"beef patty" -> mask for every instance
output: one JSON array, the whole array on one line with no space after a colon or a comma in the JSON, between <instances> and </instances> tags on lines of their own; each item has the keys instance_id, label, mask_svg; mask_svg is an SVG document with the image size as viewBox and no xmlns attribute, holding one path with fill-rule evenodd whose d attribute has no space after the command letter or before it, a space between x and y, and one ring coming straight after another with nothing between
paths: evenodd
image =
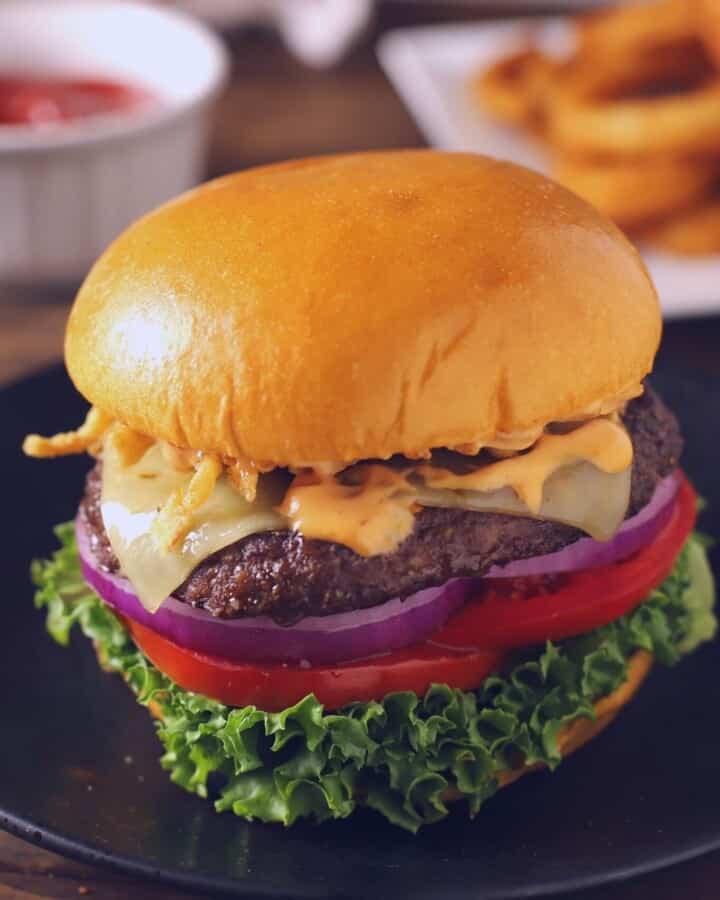
<instances>
[{"instance_id":1,"label":"beef patty","mask_svg":"<svg viewBox=\"0 0 720 900\"><path fill-rule=\"evenodd\" d=\"M271 616L277 623L292 624L304 616L330 614L377 605L393 597L407 595L457 576L480 575L494 565L558 550L585 535L571 526L509 515L448 509L424 508L416 515L414 531L393 553L365 558L344 545L313 539L291 531L275 531L253 534L215 553L199 565L174 593L179 599L219 617ZM683 444L675 417L648 385L644 394L628 404L623 419L634 446L631 495L628 517L648 503L659 480L675 469ZM102 568L113 573L119 566L104 529L100 512L101 468L99 464L89 473L80 509L88 531L92 551Z\"/></svg>"}]
</instances>

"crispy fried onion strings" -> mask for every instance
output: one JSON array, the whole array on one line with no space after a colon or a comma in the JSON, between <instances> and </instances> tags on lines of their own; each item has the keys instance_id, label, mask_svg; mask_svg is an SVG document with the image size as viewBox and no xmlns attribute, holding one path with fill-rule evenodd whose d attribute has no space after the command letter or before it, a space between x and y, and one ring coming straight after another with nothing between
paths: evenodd
<instances>
[{"instance_id":1,"label":"crispy fried onion strings","mask_svg":"<svg viewBox=\"0 0 720 900\"><path fill-rule=\"evenodd\" d=\"M151 532L157 545L166 552L177 546L192 528L194 514L210 497L217 481L223 470L222 460L215 454L204 454L187 486L172 493L160 510L151 527Z\"/></svg>"},{"instance_id":2,"label":"crispy fried onion strings","mask_svg":"<svg viewBox=\"0 0 720 900\"><path fill-rule=\"evenodd\" d=\"M35 434L28 435L23 442L23 451L26 455L37 458L49 458L82 453L95 448L114 420L111 416L95 407L91 407L82 425L75 431L58 433L50 437L45 437Z\"/></svg>"}]
</instances>

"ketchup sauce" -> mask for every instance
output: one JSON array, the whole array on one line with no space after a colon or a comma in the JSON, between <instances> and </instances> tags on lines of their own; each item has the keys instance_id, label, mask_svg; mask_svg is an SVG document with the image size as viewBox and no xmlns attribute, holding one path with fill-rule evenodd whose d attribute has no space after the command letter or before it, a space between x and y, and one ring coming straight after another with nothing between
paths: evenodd
<instances>
[{"instance_id":1,"label":"ketchup sauce","mask_svg":"<svg viewBox=\"0 0 720 900\"><path fill-rule=\"evenodd\" d=\"M66 123L95 116L129 112L152 101L152 96L146 91L125 83L105 79L74 77L68 78L20 76L0 74L0 125L26 125L46 126Z\"/></svg>"}]
</instances>

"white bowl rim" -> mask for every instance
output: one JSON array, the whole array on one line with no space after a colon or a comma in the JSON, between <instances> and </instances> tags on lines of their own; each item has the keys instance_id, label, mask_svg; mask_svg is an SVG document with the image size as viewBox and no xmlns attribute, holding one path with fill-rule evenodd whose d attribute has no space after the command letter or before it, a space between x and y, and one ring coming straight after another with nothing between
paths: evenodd
<instances>
[{"instance_id":1,"label":"white bowl rim","mask_svg":"<svg viewBox=\"0 0 720 900\"><path fill-rule=\"evenodd\" d=\"M195 96L187 101L153 104L139 110L137 114L111 114L94 116L92 120L75 122L52 131L22 126L0 127L0 157L82 149L128 139L171 123L211 101L220 91L228 79L230 67L230 55L222 41L208 26L184 11L131 0L97 0L91 4L78 0L17 0L5 0L0 5L0 24L4 12L12 9L25 11L44 6L56 12L64 6L95 12L103 8L126 9L151 15L188 27L199 40L205 43L213 57L213 70Z\"/></svg>"}]
</instances>

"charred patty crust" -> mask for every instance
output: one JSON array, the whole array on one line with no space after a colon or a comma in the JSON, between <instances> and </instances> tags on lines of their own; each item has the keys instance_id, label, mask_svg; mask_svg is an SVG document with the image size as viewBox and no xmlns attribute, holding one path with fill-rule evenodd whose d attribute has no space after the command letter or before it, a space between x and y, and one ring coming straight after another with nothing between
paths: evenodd
<instances>
[{"instance_id":1,"label":"charred patty crust","mask_svg":"<svg viewBox=\"0 0 720 900\"><path fill-rule=\"evenodd\" d=\"M584 536L582 532L570 526L511 515L447 509L424 508L417 514L413 532L393 553L364 558L344 545L305 537L292 531L275 531L253 534L221 550L202 562L175 592L177 598L216 616L229 618L268 615L279 623L289 625L308 615L324 615L371 607L397 596L404 596L459 576L483 575L491 566L556 551ZM644 395L628 403L623 419L634 446L631 498L627 516L632 516L648 503L658 482L676 467L683 444L676 419L659 397L647 384ZM119 566L104 529L100 511L101 465L97 465L88 475L80 510L88 531L91 549L102 569L115 572Z\"/></svg>"}]
</instances>

